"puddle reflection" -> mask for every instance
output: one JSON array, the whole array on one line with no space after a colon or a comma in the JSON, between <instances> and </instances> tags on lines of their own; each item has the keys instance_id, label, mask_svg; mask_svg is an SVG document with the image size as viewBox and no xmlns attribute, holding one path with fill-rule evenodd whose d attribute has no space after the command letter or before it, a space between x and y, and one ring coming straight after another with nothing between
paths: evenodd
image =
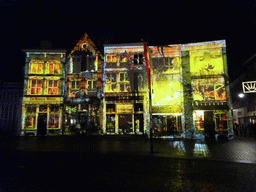
<instances>
[{"instance_id":1,"label":"puddle reflection","mask_svg":"<svg viewBox=\"0 0 256 192\"><path fill-rule=\"evenodd\" d=\"M195 157L210 157L210 152L208 146L205 144L196 143L194 148L194 152L193 153Z\"/></svg>"},{"instance_id":2,"label":"puddle reflection","mask_svg":"<svg viewBox=\"0 0 256 192\"><path fill-rule=\"evenodd\" d=\"M173 154L184 156L182 155L197 157L209 157L211 156L210 151L207 145L207 144L198 143L190 142L179 141L169 142L169 147L176 150L171 150Z\"/></svg>"}]
</instances>

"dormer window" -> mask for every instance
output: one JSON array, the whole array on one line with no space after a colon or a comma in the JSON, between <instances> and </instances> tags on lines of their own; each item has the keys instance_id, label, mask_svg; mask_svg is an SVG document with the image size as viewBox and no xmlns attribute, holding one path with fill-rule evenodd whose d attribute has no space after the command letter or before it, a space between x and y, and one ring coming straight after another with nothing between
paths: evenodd
<instances>
[{"instance_id":1,"label":"dormer window","mask_svg":"<svg viewBox=\"0 0 256 192\"><path fill-rule=\"evenodd\" d=\"M135 54L134 57L134 64L136 65L140 64L143 64L144 59L144 55L142 54Z\"/></svg>"}]
</instances>

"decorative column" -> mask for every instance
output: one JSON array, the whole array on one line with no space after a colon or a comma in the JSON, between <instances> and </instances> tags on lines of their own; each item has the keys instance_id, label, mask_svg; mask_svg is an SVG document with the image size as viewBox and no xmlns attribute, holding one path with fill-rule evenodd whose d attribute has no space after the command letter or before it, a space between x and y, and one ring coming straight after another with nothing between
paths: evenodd
<instances>
[{"instance_id":1,"label":"decorative column","mask_svg":"<svg viewBox=\"0 0 256 192\"><path fill-rule=\"evenodd\" d=\"M190 68L190 63L189 52L187 51L183 51L181 52L182 58L181 60L182 64L182 73L183 91L183 97L184 95L183 102L184 122L185 134L186 132L185 137L191 139L193 138L191 134L189 134L189 132L192 133L196 130L194 130L193 121L193 111L192 100L193 102L192 93L191 79Z\"/></svg>"}]
</instances>

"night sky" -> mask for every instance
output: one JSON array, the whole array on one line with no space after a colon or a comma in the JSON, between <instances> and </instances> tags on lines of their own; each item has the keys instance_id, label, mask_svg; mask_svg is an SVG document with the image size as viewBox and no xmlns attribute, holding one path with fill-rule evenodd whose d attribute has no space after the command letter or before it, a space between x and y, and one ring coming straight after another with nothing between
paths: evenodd
<instances>
[{"instance_id":1,"label":"night sky","mask_svg":"<svg viewBox=\"0 0 256 192\"><path fill-rule=\"evenodd\" d=\"M167 1L159 0L151 2L146 0L142 1L132 0L114 1L110 0L106 1L70 1L70 3L63 3L66 1L48 0L43 1L33 0L0 0L0 48L1 52L0 61L0 80L4 82L11 81L23 82L23 70L25 54L20 50L30 48L38 48L43 40L52 42L53 48L70 50L86 31L89 35L103 53L103 44L110 43L126 43L141 42L141 38L153 45L159 45L188 43L217 40L221 40L225 39L227 42L227 56L230 79L233 80L241 71L241 65L256 52L256 45L255 41L256 29L255 21L256 17L256 4L254 0L248 1L229 0L215 1L195 0L185 1L179 0Z\"/></svg>"}]
</instances>

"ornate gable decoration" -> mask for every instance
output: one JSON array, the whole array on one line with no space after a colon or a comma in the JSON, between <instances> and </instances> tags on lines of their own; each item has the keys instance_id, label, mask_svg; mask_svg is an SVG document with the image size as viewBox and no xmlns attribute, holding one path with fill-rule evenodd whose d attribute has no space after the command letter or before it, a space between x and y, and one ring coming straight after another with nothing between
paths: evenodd
<instances>
[{"instance_id":1,"label":"ornate gable decoration","mask_svg":"<svg viewBox=\"0 0 256 192\"><path fill-rule=\"evenodd\" d=\"M103 57L93 42L89 37L87 33L85 33L80 39L73 49L70 53L68 57L69 57L76 51L88 51L92 53L94 55L98 55L102 60L103 58Z\"/></svg>"}]
</instances>

